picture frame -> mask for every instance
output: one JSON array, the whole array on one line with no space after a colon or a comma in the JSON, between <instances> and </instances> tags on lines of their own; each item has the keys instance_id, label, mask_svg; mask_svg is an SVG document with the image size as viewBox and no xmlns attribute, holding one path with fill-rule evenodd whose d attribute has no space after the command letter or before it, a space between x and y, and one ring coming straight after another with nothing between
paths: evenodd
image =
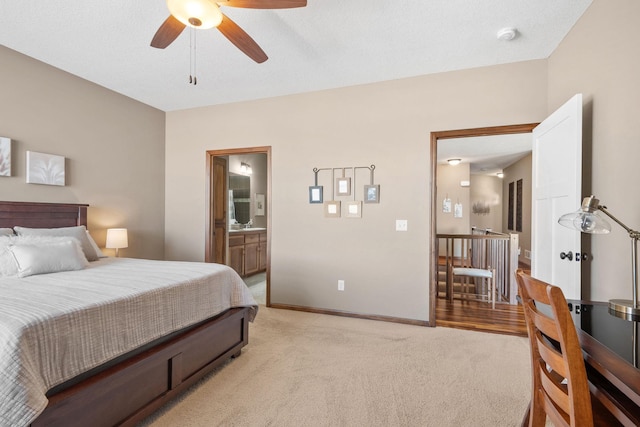
<instances>
[{"instance_id":1,"label":"picture frame","mask_svg":"<svg viewBox=\"0 0 640 427\"><path fill-rule=\"evenodd\" d=\"M442 210L443 213L451 213L452 211L452 202L450 198L446 197L443 201Z\"/></svg>"},{"instance_id":2,"label":"picture frame","mask_svg":"<svg viewBox=\"0 0 640 427\"><path fill-rule=\"evenodd\" d=\"M454 206L454 218L462 218L463 216L463 207L462 203L455 203Z\"/></svg>"},{"instance_id":3,"label":"picture frame","mask_svg":"<svg viewBox=\"0 0 640 427\"><path fill-rule=\"evenodd\" d=\"M322 204L323 202L323 186L310 186L309 189L309 203L314 204Z\"/></svg>"},{"instance_id":4,"label":"picture frame","mask_svg":"<svg viewBox=\"0 0 640 427\"><path fill-rule=\"evenodd\" d=\"M516 222L515 226L517 232L522 232L523 230L522 217L523 219L523 179L516 180L516 206L515 210L516 218Z\"/></svg>"},{"instance_id":5,"label":"picture frame","mask_svg":"<svg viewBox=\"0 0 640 427\"><path fill-rule=\"evenodd\" d=\"M265 194L260 193L256 193L255 196L255 216L264 216L265 214Z\"/></svg>"},{"instance_id":6,"label":"picture frame","mask_svg":"<svg viewBox=\"0 0 640 427\"><path fill-rule=\"evenodd\" d=\"M328 202L324 202L324 216L327 218L340 218L341 214L341 202L339 201L326 201Z\"/></svg>"},{"instance_id":7,"label":"picture frame","mask_svg":"<svg viewBox=\"0 0 640 427\"><path fill-rule=\"evenodd\" d=\"M0 176L11 176L11 139L4 137L0 137Z\"/></svg>"},{"instance_id":8,"label":"picture frame","mask_svg":"<svg viewBox=\"0 0 640 427\"><path fill-rule=\"evenodd\" d=\"M379 203L379 199L380 187L379 185L365 185L364 188L364 203Z\"/></svg>"},{"instance_id":9,"label":"picture frame","mask_svg":"<svg viewBox=\"0 0 640 427\"><path fill-rule=\"evenodd\" d=\"M345 217L348 218L361 218L362 216L362 202L360 201L350 201L346 203L348 204L347 205Z\"/></svg>"},{"instance_id":10,"label":"picture frame","mask_svg":"<svg viewBox=\"0 0 640 427\"><path fill-rule=\"evenodd\" d=\"M336 195L339 196L350 196L351 194L351 178L349 177L338 177L340 178L336 178Z\"/></svg>"},{"instance_id":11,"label":"picture frame","mask_svg":"<svg viewBox=\"0 0 640 427\"><path fill-rule=\"evenodd\" d=\"M514 205L515 199L515 183L511 181L508 185L508 204L507 229L513 232L514 228Z\"/></svg>"},{"instance_id":12,"label":"picture frame","mask_svg":"<svg viewBox=\"0 0 640 427\"><path fill-rule=\"evenodd\" d=\"M32 184L38 184L60 186L65 186L65 157L57 155L48 154L30 151L26 151L26 182Z\"/></svg>"}]
</instances>

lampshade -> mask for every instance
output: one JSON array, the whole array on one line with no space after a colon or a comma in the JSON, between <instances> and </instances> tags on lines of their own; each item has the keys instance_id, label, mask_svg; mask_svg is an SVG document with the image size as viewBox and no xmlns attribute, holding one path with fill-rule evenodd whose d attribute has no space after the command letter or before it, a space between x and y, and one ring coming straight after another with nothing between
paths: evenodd
<instances>
[{"instance_id":1,"label":"lampshade","mask_svg":"<svg viewBox=\"0 0 640 427\"><path fill-rule=\"evenodd\" d=\"M588 234L608 234L611 230L611 226L605 219L601 217L598 211L599 200L591 196L583 199L582 205L580 209L574 212L562 215L558 221L560 225L570 228L575 229Z\"/></svg>"},{"instance_id":2,"label":"lampshade","mask_svg":"<svg viewBox=\"0 0 640 427\"><path fill-rule=\"evenodd\" d=\"M107 230L106 244L106 248L113 248L117 249L122 248L128 248L128 234L126 228L113 228Z\"/></svg>"},{"instance_id":3,"label":"lampshade","mask_svg":"<svg viewBox=\"0 0 640 427\"><path fill-rule=\"evenodd\" d=\"M622 313L631 317L627 320L637 320L636 317L640 316L640 301L638 298L640 294L638 287L638 268L637 245L640 236L640 232L630 228L609 212L606 207L599 204L599 200L592 196L583 199L581 207L578 211L566 214L560 217L559 224L569 228L576 229L582 232L592 234L605 234L611 232L611 227L607 221L598 214L601 212L622 227L628 233L631 240L631 257L632 265L631 269L632 283L632 299L613 299L609 301L609 308L615 312Z\"/></svg>"},{"instance_id":4,"label":"lampshade","mask_svg":"<svg viewBox=\"0 0 640 427\"><path fill-rule=\"evenodd\" d=\"M185 25L201 29L207 29L217 27L222 21L223 17L217 4L210 0L167 0L167 7L172 15Z\"/></svg>"}]
</instances>

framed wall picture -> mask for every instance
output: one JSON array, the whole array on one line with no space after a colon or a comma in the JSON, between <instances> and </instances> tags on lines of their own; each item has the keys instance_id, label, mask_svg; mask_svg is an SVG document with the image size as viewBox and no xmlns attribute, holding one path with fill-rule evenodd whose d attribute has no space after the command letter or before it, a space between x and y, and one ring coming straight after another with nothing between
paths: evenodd
<instances>
[{"instance_id":1,"label":"framed wall picture","mask_svg":"<svg viewBox=\"0 0 640 427\"><path fill-rule=\"evenodd\" d=\"M378 185L365 185L364 188L364 203L379 203L379 198L380 186Z\"/></svg>"},{"instance_id":2,"label":"framed wall picture","mask_svg":"<svg viewBox=\"0 0 640 427\"><path fill-rule=\"evenodd\" d=\"M443 201L442 210L443 213L451 213L452 211L452 203L451 199L447 196Z\"/></svg>"},{"instance_id":3,"label":"framed wall picture","mask_svg":"<svg viewBox=\"0 0 640 427\"><path fill-rule=\"evenodd\" d=\"M4 137L0 137L0 176L11 176L11 139Z\"/></svg>"},{"instance_id":4,"label":"framed wall picture","mask_svg":"<svg viewBox=\"0 0 640 427\"><path fill-rule=\"evenodd\" d=\"M322 204L323 202L323 186L310 186L309 189L309 203L316 204Z\"/></svg>"},{"instance_id":5,"label":"framed wall picture","mask_svg":"<svg viewBox=\"0 0 640 427\"><path fill-rule=\"evenodd\" d=\"M255 216L264 216L265 214L265 195L260 193L256 193L255 198Z\"/></svg>"},{"instance_id":6,"label":"framed wall picture","mask_svg":"<svg viewBox=\"0 0 640 427\"><path fill-rule=\"evenodd\" d=\"M455 203L454 206L454 218L462 218L463 216L463 207L462 203Z\"/></svg>"},{"instance_id":7,"label":"framed wall picture","mask_svg":"<svg viewBox=\"0 0 640 427\"><path fill-rule=\"evenodd\" d=\"M513 232L514 228L514 207L515 187L515 183L511 182L508 186L508 206L507 229Z\"/></svg>"},{"instance_id":8,"label":"framed wall picture","mask_svg":"<svg viewBox=\"0 0 640 427\"><path fill-rule=\"evenodd\" d=\"M516 183L516 231L522 232L522 227L523 205L523 180L519 179Z\"/></svg>"},{"instance_id":9,"label":"framed wall picture","mask_svg":"<svg viewBox=\"0 0 640 427\"><path fill-rule=\"evenodd\" d=\"M340 218L341 214L341 202L339 201L326 201L328 202L324 202L324 213L326 218Z\"/></svg>"},{"instance_id":10,"label":"framed wall picture","mask_svg":"<svg viewBox=\"0 0 640 427\"><path fill-rule=\"evenodd\" d=\"M61 186L65 186L65 157L56 155L27 151L26 154L26 167L27 171L26 180L27 183Z\"/></svg>"},{"instance_id":11,"label":"framed wall picture","mask_svg":"<svg viewBox=\"0 0 640 427\"><path fill-rule=\"evenodd\" d=\"M351 195L351 178L349 177L338 177L340 178L336 178L336 195L339 196L347 196Z\"/></svg>"},{"instance_id":12,"label":"framed wall picture","mask_svg":"<svg viewBox=\"0 0 640 427\"><path fill-rule=\"evenodd\" d=\"M361 218L362 206L362 202L360 201L348 201L347 204L346 213L345 217L350 218Z\"/></svg>"}]
</instances>

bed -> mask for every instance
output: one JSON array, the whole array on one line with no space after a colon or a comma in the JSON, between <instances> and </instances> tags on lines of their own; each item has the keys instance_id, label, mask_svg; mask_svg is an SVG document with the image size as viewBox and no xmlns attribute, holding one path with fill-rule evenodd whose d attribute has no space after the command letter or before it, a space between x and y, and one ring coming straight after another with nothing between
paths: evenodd
<instances>
[{"instance_id":1,"label":"bed","mask_svg":"<svg viewBox=\"0 0 640 427\"><path fill-rule=\"evenodd\" d=\"M62 271L50 274L36 274L22 278L0 276L0 425L64 426L75 425L109 426L116 425L134 425L218 366L239 354L248 341L248 324L257 314L257 306L241 278L229 267L216 264L106 258L86 263L86 267L75 271ZM18 226L34 229L87 226L87 205L19 202L0 202L0 229ZM17 324L21 334L14 333ZM30 289L25 299L24 288Z\"/></svg>"}]
</instances>

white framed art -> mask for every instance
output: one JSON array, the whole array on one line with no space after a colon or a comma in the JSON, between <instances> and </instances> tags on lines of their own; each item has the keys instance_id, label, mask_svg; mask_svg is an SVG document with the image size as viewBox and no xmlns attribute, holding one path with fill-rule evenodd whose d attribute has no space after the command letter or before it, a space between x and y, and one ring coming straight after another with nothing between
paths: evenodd
<instances>
[{"instance_id":1,"label":"white framed art","mask_svg":"<svg viewBox=\"0 0 640 427\"><path fill-rule=\"evenodd\" d=\"M340 218L341 214L341 202L339 201L325 201L324 204L324 214L325 218Z\"/></svg>"},{"instance_id":2,"label":"white framed art","mask_svg":"<svg viewBox=\"0 0 640 427\"><path fill-rule=\"evenodd\" d=\"M362 214L362 202L360 201L348 201L347 203L346 201L347 207L346 213L345 217L350 218L361 218Z\"/></svg>"},{"instance_id":3,"label":"white framed art","mask_svg":"<svg viewBox=\"0 0 640 427\"><path fill-rule=\"evenodd\" d=\"M256 193L255 196L255 215L258 216L264 216L265 214L265 194L261 193Z\"/></svg>"},{"instance_id":4,"label":"white framed art","mask_svg":"<svg viewBox=\"0 0 640 427\"><path fill-rule=\"evenodd\" d=\"M61 186L65 186L65 157L57 155L26 151L26 167L27 171L26 182L33 184L39 184Z\"/></svg>"},{"instance_id":5,"label":"white framed art","mask_svg":"<svg viewBox=\"0 0 640 427\"><path fill-rule=\"evenodd\" d=\"M11 139L4 137L0 137L0 176L11 176Z\"/></svg>"}]
</instances>

